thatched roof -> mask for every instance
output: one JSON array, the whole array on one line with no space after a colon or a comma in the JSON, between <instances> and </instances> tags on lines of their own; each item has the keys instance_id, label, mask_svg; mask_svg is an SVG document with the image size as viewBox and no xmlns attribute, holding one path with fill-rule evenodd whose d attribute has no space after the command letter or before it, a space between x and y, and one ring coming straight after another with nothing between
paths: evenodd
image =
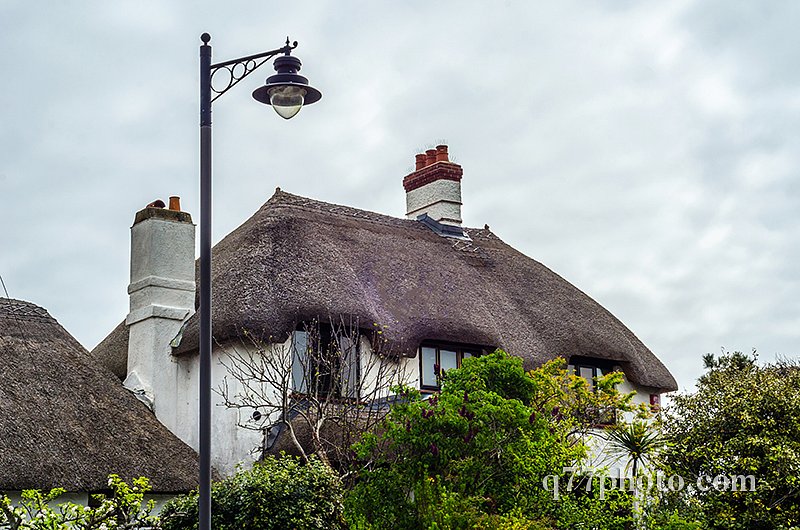
<instances>
[{"instance_id":1,"label":"thatched roof","mask_svg":"<svg viewBox=\"0 0 800 530\"><path fill-rule=\"evenodd\" d=\"M129 339L129 335L128 328L124 320L116 326L112 332L97 345L91 352L94 357L100 360L102 364L123 382L127 376L127 358Z\"/></svg>"},{"instance_id":2,"label":"thatched roof","mask_svg":"<svg viewBox=\"0 0 800 530\"><path fill-rule=\"evenodd\" d=\"M156 492L183 492L196 487L198 472L196 453L166 429L145 406L123 387L118 379L89 356L88 352L44 309L28 302L0 298L0 490L43 489L63 487L70 491L95 491L107 489L107 475L114 472L127 481L139 476L148 476Z\"/></svg>"},{"instance_id":3,"label":"thatched roof","mask_svg":"<svg viewBox=\"0 0 800 530\"><path fill-rule=\"evenodd\" d=\"M629 379L640 385L668 391L678 387L670 372L628 328L591 298L545 266L510 247L487 229L465 229L472 243L438 235L422 223L309 199L278 190L254 215L215 246L212 276L214 284L213 327L217 342L238 337L243 328L283 340L298 320L342 314L358 317L368 328L374 323L388 326L384 334L389 346L401 354L413 356L422 340L437 340L496 347L523 357L528 368L555 357L576 355L612 360L621 365ZM191 317L176 354L189 353L197 349L198 316ZM93 352L105 362L116 363L127 354L119 348L99 347ZM122 344L125 330L117 330L101 344Z\"/></svg>"}]
</instances>

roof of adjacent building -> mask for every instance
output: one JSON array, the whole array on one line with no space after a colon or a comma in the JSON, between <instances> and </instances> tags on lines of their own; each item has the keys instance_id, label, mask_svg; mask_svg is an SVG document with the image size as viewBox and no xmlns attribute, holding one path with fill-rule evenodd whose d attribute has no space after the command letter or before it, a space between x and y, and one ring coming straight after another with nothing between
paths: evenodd
<instances>
[{"instance_id":1,"label":"roof of adjacent building","mask_svg":"<svg viewBox=\"0 0 800 530\"><path fill-rule=\"evenodd\" d=\"M383 325L388 347L401 355L414 356L422 340L435 340L502 348L523 358L529 369L557 356L582 356L608 360L620 365L631 382L668 392L678 387L671 373L629 329L593 299L549 269L503 242L488 229L465 228L470 241L439 236L423 223L314 200L278 190L252 217L214 246L212 278L214 287L212 315L215 340L221 342L240 337L243 329L283 341L299 321L331 315L347 315L358 318L366 326ZM127 353L127 329L121 324L92 352L123 379ZM198 315L189 319L176 355L197 350Z\"/></svg>"},{"instance_id":2,"label":"roof of adjacent building","mask_svg":"<svg viewBox=\"0 0 800 530\"><path fill-rule=\"evenodd\" d=\"M43 308L25 301L0 298L0 490L45 489L62 487L70 491L99 491L108 489L107 475L114 473L129 481L138 476L148 477L155 492L184 492L197 487L198 467L196 453L166 429L145 405L135 398L110 371L100 366L78 342Z\"/></svg>"}]
</instances>

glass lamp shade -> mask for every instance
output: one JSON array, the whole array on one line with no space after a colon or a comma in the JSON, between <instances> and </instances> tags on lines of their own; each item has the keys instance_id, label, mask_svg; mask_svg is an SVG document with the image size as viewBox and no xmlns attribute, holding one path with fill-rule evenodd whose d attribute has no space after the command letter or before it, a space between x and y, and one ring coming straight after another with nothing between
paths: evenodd
<instances>
[{"instance_id":1,"label":"glass lamp shade","mask_svg":"<svg viewBox=\"0 0 800 530\"><path fill-rule=\"evenodd\" d=\"M266 83L252 92L253 98L262 103L271 105L278 114L285 119L289 119L296 115L303 106L307 106L320 100L322 96L321 92L308 84L308 79L298 73L301 67L301 63L299 59L290 55L291 48L288 48L285 55L277 57L274 62L274 67L277 73L267 78Z\"/></svg>"},{"instance_id":2,"label":"glass lamp shade","mask_svg":"<svg viewBox=\"0 0 800 530\"><path fill-rule=\"evenodd\" d=\"M289 119L296 115L302 108L307 91L304 89L295 85L284 85L276 87L270 89L268 93L270 98L270 104L279 115L285 119Z\"/></svg>"}]
</instances>

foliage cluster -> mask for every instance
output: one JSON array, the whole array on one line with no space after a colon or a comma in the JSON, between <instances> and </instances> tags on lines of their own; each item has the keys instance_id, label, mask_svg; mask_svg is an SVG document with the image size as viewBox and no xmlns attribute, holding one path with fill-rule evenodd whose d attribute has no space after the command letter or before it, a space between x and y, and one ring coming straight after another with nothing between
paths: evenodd
<instances>
[{"instance_id":1,"label":"foliage cluster","mask_svg":"<svg viewBox=\"0 0 800 530\"><path fill-rule=\"evenodd\" d=\"M61 488L53 489L46 493L36 490L24 490L20 502L15 505L7 495L0 496L0 530L110 530L119 529L134 530L150 528L157 524L158 518L150 514L154 508L154 501L144 502L144 496L150 489L148 478L136 478L130 486L116 475L110 475L108 484L111 491L111 496L99 494L93 496L97 507L87 507L77 503L69 502L58 503L58 498L64 494L65 490Z\"/></svg>"},{"instance_id":2,"label":"foliage cluster","mask_svg":"<svg viewBox=\"0 0 800 530\"><path fill-rule=\"evenodd\" d=\"M682 476L689 487L679 492L651 490L600 488L609 477L578 475L577 482L594 487L563 490L557 500L545 486L545 476L564 476L565 470L580 467L587 455L586 436L597 416L585 411L624 410L642 412L631 404L632 395L617 392L622 374L605 374L590 389L585 380L568 373L560 359L526 373L519 359L499 351L482 357L465 359L461 368L445 373L440 392L425 397L413 389L397 388L401 395L379 430L368 433L354 447L353 468L335 470L330 463L316 458L268 457L253 467L214 485L212 490L213 528L220 530L279 529L428 529L540 530L558 528L647 528L655 530L743 529L788 529L800 527L800 367L787 361L760 367L756 357L737 353L705 358L707 370L694 393L676 396L657 421L646 423L638 420L606 430L607 450L635 476L657 473ZM150 514L155 504L143 501L150 486L145 478L136 479L131 487L112 474L108 485L112 495L95 497L94 508L56 501L65 491L25 491L16 506L8 497L0 496L0 530L87 530L136 529L188 530L197 528L197 493L181 496L167 503L158 518ZM691 487L700 476L754 475L755 491L724 491Z\"/></svg>"},{"instance_id":3,"label":"foliage cluster","mask_svg":"<svg viewBox=\"0 0 800 530\"><path fill-rule=\"evenodd\" d=\"M564 469L581 463L588 452L581 435L592 426L585 413L586 409L630 409L631 395L620 395L616 388L622 374L610 374L599 379L593 392L582 378L567 374L563 360L552 361L535 370L526 373L520 359L499 351L481 357L465 359L461 368L445 374L441 392L425 399L414 389L403 389L403 401L392 408L382 433L369 435L356 447L359 458L368 463L347 498L347 513L356 528L432 529L437 528L546 528L585 524L621 529L630 516L629 500L622 495L603 500L569 493L557 500L542 486L545 475L562 475Z\"/></svg>"},{"instance_id":4,"label":"foliage cluster","mask_svg":"<svg viewBox=\"0 0 800 530\"><path fill-rule=\"evenodd\" d=\"M214 484L212 488L212 527L216 530L280 530L290 528L298 530L337 529L346 527L342 514L342 498L343 490L339 479L332 470L313 456L307 463L291 457L268 457L248 470L241 470L232 477ZM163 530L191 530L197 528L198 514L198 496L196 492L188 495L178 497L167 503L161 513L161 523Z\"/></svg>"},{"instance_id":5,"label":"foliage cluster","mask_svg":"<svg viewBox=\"0 0 800 530\"><path fill-rule=\"evenodd\" d=\"M700 477L751 475L755 478L755 491L721 491L716 488L688 489L685 495L660 500L670 509L689 514L711 529L761 529L800 527L800 365L786 361L761 366L757 362L757 356L735 352L717 357L708 354L704 359L707 372L699 378L696 392L673 397L673 403L664 419L664 431L670 443L664 455L664 468L667 473L683 476L691 485Z\"/></svg>"}]
</instances>

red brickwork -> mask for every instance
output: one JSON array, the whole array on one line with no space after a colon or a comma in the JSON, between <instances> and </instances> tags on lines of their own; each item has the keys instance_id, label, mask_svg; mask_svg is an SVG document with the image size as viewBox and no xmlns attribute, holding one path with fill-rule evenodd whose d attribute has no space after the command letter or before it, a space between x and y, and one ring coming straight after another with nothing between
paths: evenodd
<instances>
[{"instance_id":1,"label":"red brickwork","mask_svg":"<svg viewBox=\"0 0 800 530\"><path fill-rule=\"evenodd\" d=\"M433 149L429 150L424 154L418 154L415 161L416 170L412 173L403 178L403 185L406 192L410 192L432 182L439 180L445 180L460 181L464 172L460 165L450 162L448 158L448 150L447 146L441 145Z\"/></svg>"}]
</instances>

